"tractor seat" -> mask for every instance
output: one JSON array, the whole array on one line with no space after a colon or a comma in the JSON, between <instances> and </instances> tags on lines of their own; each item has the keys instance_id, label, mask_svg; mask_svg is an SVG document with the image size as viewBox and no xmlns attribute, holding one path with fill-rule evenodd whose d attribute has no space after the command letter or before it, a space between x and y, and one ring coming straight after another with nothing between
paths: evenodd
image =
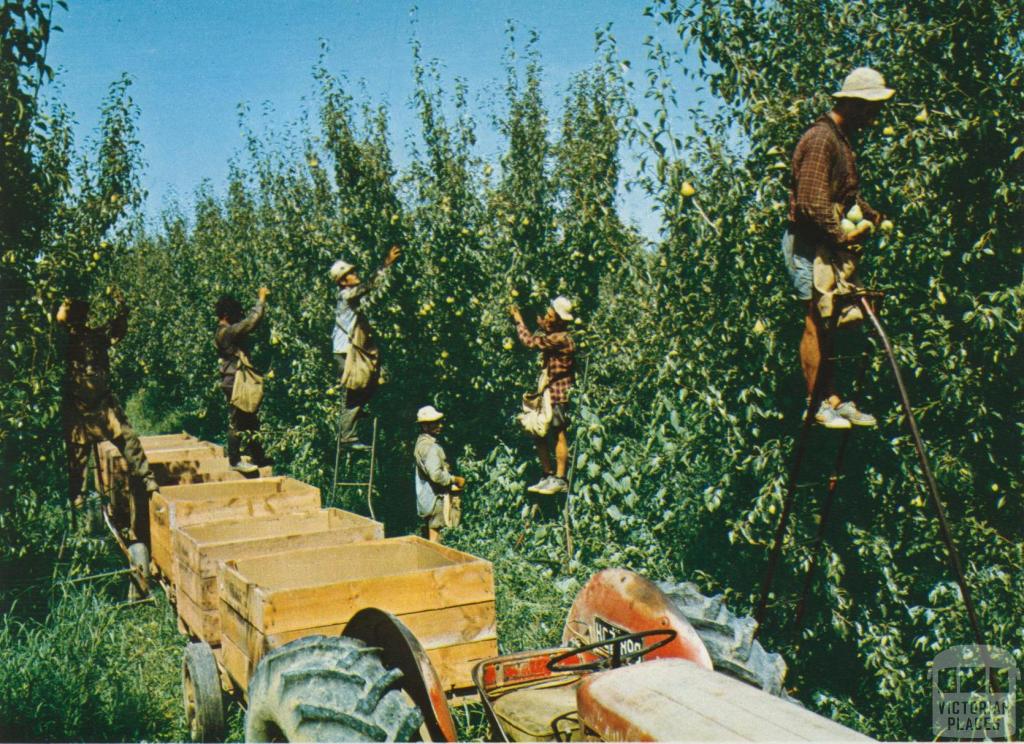
<instances>
[{"instance_id":1,"label":"tractor seat","mask_svg":"<svg viewBox=\"0 0 1024 744\"><path fill-rule=\"evenodd\" d=\"M496 700L493 705L494 714L501 720L503 728L512 741L548 741L567 740L571 734L578 729L576 694L577 680L573 680L569 683L550 687L529 687L508 692ZM556 737L555 726L560 735Z\"/></svg>"}]
</instances>

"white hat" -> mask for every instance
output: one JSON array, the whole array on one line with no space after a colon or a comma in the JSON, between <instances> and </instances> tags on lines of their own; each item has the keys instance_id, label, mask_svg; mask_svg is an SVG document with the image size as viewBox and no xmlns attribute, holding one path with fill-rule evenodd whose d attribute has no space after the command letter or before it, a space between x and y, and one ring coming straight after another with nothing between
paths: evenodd
<instances>
[{"instance_id":1,"label":"white hat","mask_svg":"<svg viewBox=\"0 0 1024 744\"><path fill-rule=\"evenodd\" d=\"M832 94L837 98L852 98L870 101L883 101L889 99L896 91L887 87L883 76L877 71L869 67L857 67L845 79L841 90Z\"/></svg>"},{"instance_id":2,"label":"white hat","mask_svg":"<svg viewBox=\"0 0 1024 744\"><path fill-rule=\"evenodd\" d=\"M571 321L575 318L572 313L573 306L571 300L563 296L558 296L551 301L551 306L562 320Z\"/></svg>"},{"instance_id":3,"label":"white hat","mask_svg":"<svg viewBox=\"0 0 1024 744\"><path fill-rule=\"evenodd\" d=\"M443 418L444 414L436 409L431 404L420 408L417 413L417 423L429 423L437 421Z\"/></svg>"},{"instance_id":4,"label":"white hat","mask_svg":"<svg viewBox=\"0 0 1024 744\"><path fill-rule=\"evenodd\" d=\"M343 260L337 260L331 267L329 271L329 276L333 281L337 281L344 277L347 274L354 270L355 266Z\"/></svg>"}]
</instances>

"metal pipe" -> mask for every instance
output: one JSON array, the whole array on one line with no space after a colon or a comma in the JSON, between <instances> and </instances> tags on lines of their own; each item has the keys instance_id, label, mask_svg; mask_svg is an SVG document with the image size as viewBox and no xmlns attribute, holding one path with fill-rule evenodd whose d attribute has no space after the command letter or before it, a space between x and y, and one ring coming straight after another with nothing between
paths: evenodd
<instances>
[{"instance_id":1,"label":"metal pipe","mask_svg":"<svg viewBox=\"0 0 1024 744\"><path fill-rule=\"evenodd\" d=\"M886 333L867 298L862 296L859 301L862 308L874 327L889 360L899 392L901 404L905 414L928 490L939 520L940 530L956 580L960 588L972 630L977 644L984 647L984 640L971 595L957 550L954 543L935 479L931 469L910 403L908 395L897 361Z\"/></svg>"},{"instance_id":2,"label":"metal pipe","mask_svg":"<svg viewBox=\"0 0 1024 744\"><path fill-rule=\"evenodd\" d=\"M372 519L376 519L372 503L372 495L375 466L375 457L377 440L378 424L378 417L375 416L373 420L371 448L370 455L369 474L367 484L367 502L370 515Z\"/></svg>"}]
</instances>

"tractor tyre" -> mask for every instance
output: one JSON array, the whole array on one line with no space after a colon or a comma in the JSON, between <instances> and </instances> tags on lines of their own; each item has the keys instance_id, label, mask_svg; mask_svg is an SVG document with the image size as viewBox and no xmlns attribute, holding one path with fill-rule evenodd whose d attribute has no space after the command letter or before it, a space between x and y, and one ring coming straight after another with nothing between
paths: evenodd
<instances>
[{"instance_id":1,"label":"tractor tyre","mask_svg":"<svg viewBox=\"0 0 1024 744\"><path fill-rule=\"evenodd\" d=\"M270 652L260 661L249 685L249 704L245 721L246 742L286 741L333 742L410 741L417 737L423 718L421 712L397 683L402 675L398 670L385 670L375 650L352 637L307 636Z\"/></svg>"},{"instance_id":2,"label":"tractor tyre","mask_svg":"<svg viewBox=\"0 0 1024 744\"><path fill-rule=\"evenodd\" d=\"M658 586L674 603L698 633L710 655L715 669L784 699L797 702L787 694L784 687L787 665L779 654L767 652L753 636L757 626L756 621L750 616L740 617L729 610L722 595L708 597L702 594L696 584L689 582L675 584L659 581Z\"/></svg>"},{"instance_id":3,"label":"tractor tyre","mask_svg":"<svg viewBox=\"0 0 1024 744\"><path fill-rule=\"evenodd\" d=\"M182 679L185 714L191 740L197 742L214 742L223 741L226 733L223 697L217 665L211 647L205 641L188 644L183 654Z\"/></svg>"}]
</instances>

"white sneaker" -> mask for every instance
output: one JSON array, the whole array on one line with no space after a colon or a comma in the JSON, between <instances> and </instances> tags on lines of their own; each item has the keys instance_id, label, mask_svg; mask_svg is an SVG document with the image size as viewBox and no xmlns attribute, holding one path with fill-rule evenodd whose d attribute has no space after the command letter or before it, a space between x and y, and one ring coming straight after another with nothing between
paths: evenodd
<instances>
[{"instance_id":1,"label":"white sneaker","mask_svg":"<svg viewBox=\"0 0 1024 744\"><path fill-rule=\"evenodd\" d=\"M838 414L846 419L853 425L867 427L871 427L876 426L877 422L876 418L872 415L858 410L853 401L845 401L835 409Z\"/></svg>"},{"instance_id":2,"label":"white sneaker","mask_svg":"<svg viewBox=\"0 0 1024 744\"><path fill-rule=\"evenodd\" d=\"M851 421L839 414L835 408L827 401L822 401L818 411L815 416L815 420L819 423L830 429L849 429L853 427Z\"/></svg>"},{"instance_id":3,"label":"white sneaker","mask_svg":"<svg viewBox=\"0 0 1024 744\"><path fill-rule=\"evenodd\" d=\"M558 491L558 480L552 475L546 475L539 482L527 489L530 492L545 495L552 495Z\"/></svg>"}]
</instances>

